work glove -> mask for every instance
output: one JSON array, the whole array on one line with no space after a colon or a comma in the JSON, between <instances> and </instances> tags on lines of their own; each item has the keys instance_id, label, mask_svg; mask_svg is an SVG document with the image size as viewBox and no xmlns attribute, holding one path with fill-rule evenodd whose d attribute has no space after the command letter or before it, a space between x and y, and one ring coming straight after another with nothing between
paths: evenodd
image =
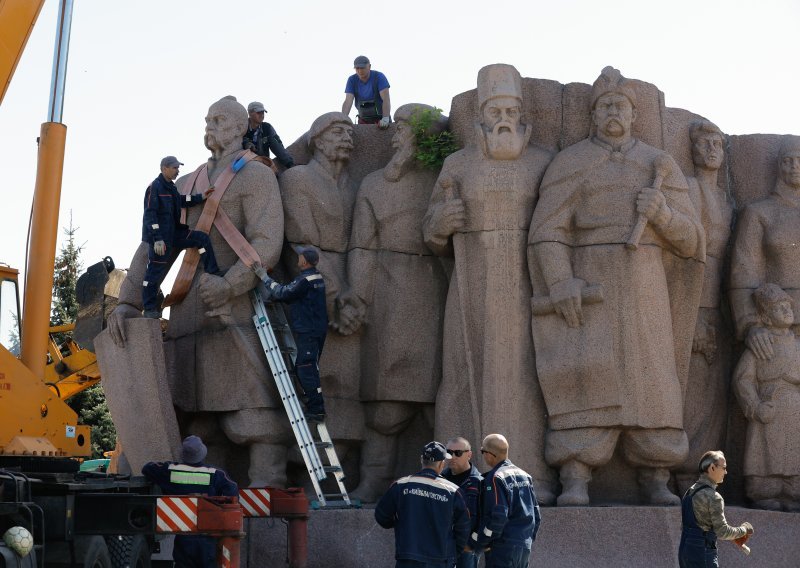
<instances>
[{"instance_id":1,"label":"work glove","mask_svg":"<svg viewBox=\"0 0 800 568\"><path fill-rule=\"evenodd\" d=\"M266 269L259 263L257 262L252 265L252 269L260 280L269 287L270 283L274 281L269 277Z\"/></svg>"},{"instance_id":2,"label":"work glove","mask_svg":"<svg viewBox=\"0 0 800 568\"><path fill-rule=\"evenodd\" d=\"M166 253L166 245L164 241L162 240L158 240L153 244L154 252L159 256L164 256Z\"/></svg>"},{"instance_id":3,"label":"work glove","mask_svg":"<svg viewBox=\"0 0 800 568\"><path fill-rule=\"evenodd\" d=\"M386 129L388 128L391 121L391 119L389 116L386 116L382 117L379 123L379 128L382 129Z\"/></svg>"}]
</instances>

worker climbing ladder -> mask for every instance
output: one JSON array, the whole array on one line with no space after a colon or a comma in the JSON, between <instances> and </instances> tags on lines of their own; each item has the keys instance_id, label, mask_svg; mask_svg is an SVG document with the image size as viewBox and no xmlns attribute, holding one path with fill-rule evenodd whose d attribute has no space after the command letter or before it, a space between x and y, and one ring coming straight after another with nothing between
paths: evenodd
<instances>
[{"instance_id":1,"label":"worker climbing ladder","mask_svg":"<svg viewBox=\"0 0 800 568\"><path fill-rule=\"evenodd\" d=\"M251 291L251 301L255 312L253 320L268 362L316 494L319 506L323 508L350 507L351 502L344 485L344 474L333 444L324 421L315 424L318 434L318 439L314 438L303 410L303 405L299 399L287 364L293 366L296 355L296 346L282 306L276 303L268 303L263 300L269 295L262 283L257 288ZM320 483L327 479L329 473L333 475L340 493L324 494ZM329 465L323 465L319 449L323 449Z\"/></svg>"}]
</instances>

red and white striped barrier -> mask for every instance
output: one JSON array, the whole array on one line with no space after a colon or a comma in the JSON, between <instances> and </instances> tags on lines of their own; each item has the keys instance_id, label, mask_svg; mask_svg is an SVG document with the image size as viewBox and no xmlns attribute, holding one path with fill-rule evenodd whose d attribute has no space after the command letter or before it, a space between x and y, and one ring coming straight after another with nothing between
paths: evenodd
<instances>
[{"instance_id":1,"label":"red and white striped barrier","mask_svg":"<svg viewBox=\"0 0 800 568\"><path fill-rule=\"evenodd\" d=\"M157 532L172 533L190 533L198 531L197 513L198 511L198 497L161 497L157 499Z\"/></svg>"},{"instance_id":2,"label":"red and white striped barrier","mask_svg":"<svg viewBox=\"0 0 800 568\"><path fill-rule=\"evenodd\" d=\"M239 501L245 517L258 517L271 516L271 498L269 489L263 488L256 489L253 488L239 489Z\"/></svg>"}]
</instances>

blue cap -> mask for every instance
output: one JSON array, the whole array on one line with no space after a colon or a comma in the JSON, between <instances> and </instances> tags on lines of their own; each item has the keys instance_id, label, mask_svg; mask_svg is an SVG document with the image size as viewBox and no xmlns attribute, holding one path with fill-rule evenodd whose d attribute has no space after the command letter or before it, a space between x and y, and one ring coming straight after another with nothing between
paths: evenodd
<instances>
[{"instance_id":1,"label":"blue cap","mask_svg":"<svg viewBox=\"0 0 800 568\"><path fill-rule=\"evenodd\" d=\"M431 462L438 461L442 461L446 459L451 459L452 455L447 452L444 445L436 441L432 441L425 445L422 452L422 458L426 461Z\"/></svg>"},{"instance_id":2,"label":"blue cap","mask_svg":"<svg viewBox=\"0 0 800 568\"><path fill-rule=\"evenodd\" d=\"M191 435L183 440L181 451L181 462L188 464L194 464L201 463L205 458L207 454L207 448L199 436Z\"/></svg>"}]
</instances>

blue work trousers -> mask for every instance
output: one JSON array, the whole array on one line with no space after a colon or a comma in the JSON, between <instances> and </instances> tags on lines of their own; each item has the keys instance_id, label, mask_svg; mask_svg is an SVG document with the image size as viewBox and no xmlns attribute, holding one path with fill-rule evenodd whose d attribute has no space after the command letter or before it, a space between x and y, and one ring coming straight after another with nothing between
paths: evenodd
<instances>
[{"instance_id":1,"label":"blue work trousers","mask_svg":"<svg viewBox=\"0 0 800 568\"><path fill-rule=\"evenodd\" d=\"M325 336L321 337L303 334L297 334L296 341L298 351L295 366L298 379L307 398L306 409L309 414L324 414L325 410L321 387L321 383L318 363L321 355L325 340Z\"/></svg>"},{"instance_id":2,"label":"blue work trousers","mask_svg":"<svg viewBox=\"0 0 800 568\"><path fill-rule=\"evenodd\" d=\"M175 537L175 542L173 552L173 558L176 568L216 568L218 565L216 557L216 539L212 537L199 535L179 535Z\"/></svg>"},{"instance_id":3,"label":"blue work trousers","mask_svg":"<svg viewBox=\"0 0 800 568\"><path fill-rule=\"evenodd\" d=\"M492 548L484 552L485 564L485 568L528 568L530 550L522 546L492 546Z\"/></svg>"},{"instance_id":4,"label":"blue work trousers","mask_svg":"<svg viewBox=\"0 0 800 568\"><path fill-rule=\"evenodd\" d=\"M425 562L413 560L403 559L396 559L396 568L451 568L450 564L446 562Z\"/></svg>"},{"instance_id":5,"label":"blue work trousers","mask_svg":"<svg viewBox=\"0 0 800 568\"><path fill-rule=\"evenodd\" d=\"M162 256L156 255L152 242L148 247L148 263L143 283L143 306L145 311L153 311L161 309L157 301L157 297L160 285L181 251L190 248L196 248L203 251L200 256L203 262L205 272L214 274L219 271L209 237L205 232L195 230L185 229L177 231L172 242L166 242L166 253Z\"/></svg>"},{"instance_id":6,"label":"blue work trousers","mask_svg":"<svg viewBox=\"0 0 800 568\"><path fill-rule=\"evenodd\" d=\"M478 564L478 555L471 551L469 552L462 552L458 556L456 564L456 568L477 568Z\"/></svg>"}]
</instances>

